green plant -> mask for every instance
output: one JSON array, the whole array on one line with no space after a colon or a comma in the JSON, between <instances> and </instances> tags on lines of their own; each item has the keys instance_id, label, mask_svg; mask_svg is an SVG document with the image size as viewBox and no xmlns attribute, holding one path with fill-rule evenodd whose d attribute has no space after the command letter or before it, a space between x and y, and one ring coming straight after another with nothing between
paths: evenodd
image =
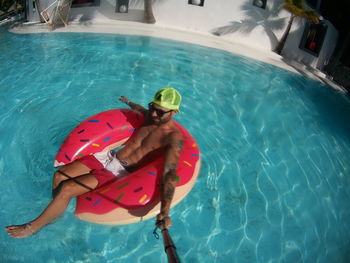
<instances>
[{"instance_id":1,"label":"green plant","mask_svg":"<svg viewBox=\"0 0 350 263\"><path fill-rule=\"evenodd\" d=\"M278 43L274 50L277 54L281 54L282 51L287 39L292 26L293 22L296 17L301 17L309 20L315 23L319 23L319 19L317 14L315 10L307 9L306 8L305 0L285 0L285 2L283 6L283 8L289 12L290 12L290 17L287 28L286 29L282 37Z\"/></svg>"}]
</instances>

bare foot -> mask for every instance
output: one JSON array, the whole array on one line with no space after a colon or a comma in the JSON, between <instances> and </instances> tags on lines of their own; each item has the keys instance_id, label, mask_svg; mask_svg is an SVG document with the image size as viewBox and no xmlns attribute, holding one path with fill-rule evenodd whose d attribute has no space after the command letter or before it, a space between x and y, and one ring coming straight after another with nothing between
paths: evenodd
<instances>
[{"instance_id":1,"label":"bare foot","mask_svg":"<svg viewBox=\"0 0 350 263\"><path fill-rule=\"evenodd\" d=\"M19 225L7 226L5 229L10 236L14 238L24 238L28 236L32 235L36 233L36 230L33 229L31 224L29 223L21 225Z\"/></svg>"}]
</instances>

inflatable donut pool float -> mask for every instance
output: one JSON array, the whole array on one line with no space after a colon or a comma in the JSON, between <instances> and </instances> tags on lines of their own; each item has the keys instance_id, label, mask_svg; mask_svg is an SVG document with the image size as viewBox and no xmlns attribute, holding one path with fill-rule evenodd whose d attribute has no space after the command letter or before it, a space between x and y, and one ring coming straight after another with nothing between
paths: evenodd
<instances>
[{"instance_id":1,"label":"inflatable donut pool float","mask_svg":"<svg viewBox=\"0 0 350 263\"><path fill-rule=\"evenodd\" d=\"M138 170L116 180L111 183L77 197L75 214L79 219L95 223L111 225L118 225L136 223L154 217L159 213L160 207L160 194L159 183L163 168L163 157L159 156ZM142 124L144 117L140 112L126 109L115 109L97 114L87 119L72 130L63 143L57 153L54 166L57 167L69 163L82 157L83 156L113 149L123 145ZM176 122L177 126L183 135L184 139L184 144L183 149L179 157L177 172L178 177L174 197L172 203L172 207L179 203L191 190L198 176L200 168L200 154L198 146L194 139L186 129Z\"/></svg>"}]
</instances>

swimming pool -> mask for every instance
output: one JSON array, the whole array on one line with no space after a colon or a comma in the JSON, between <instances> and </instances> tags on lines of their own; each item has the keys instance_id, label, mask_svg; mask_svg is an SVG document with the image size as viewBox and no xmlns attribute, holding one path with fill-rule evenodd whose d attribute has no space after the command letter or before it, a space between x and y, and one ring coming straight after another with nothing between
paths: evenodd
<instances>
[{"instance_id":1,"label":"swimming pool","mask_svg":"<svg viewBox=\"0 0 350 263\"><path fill-rule=\"evenodd\" d=\"M0 118L0 158L1 226L23 223L36 217L50 200L50 189L53 159L59 146L69 131L82 120L91 115L112 108L124 107L116 100L120 95L124 95L146 106L155 91L168 84L175 87L183 94L183 108L177 118L195 137L201 149L203 163L199 179L189 196L172 210L173 226L170 230L183 262L292 262L349 262L350 213L348 207L350 196L349 181L350 124L349 120L350 102L348 97L322 84L276 67L219 50L162 39L134 36L98 34L75 34L71 33L22 35L10 34L1 28L0 57L0 87L1 91ZM74 205L73 201L64 216L35 235L23 240L10 239L5 232L1 232L0 262L166 262L162 242L153 237L154 220L126 226L102 226L80 221L73 217Z\"/></svg>"}]
</instances>

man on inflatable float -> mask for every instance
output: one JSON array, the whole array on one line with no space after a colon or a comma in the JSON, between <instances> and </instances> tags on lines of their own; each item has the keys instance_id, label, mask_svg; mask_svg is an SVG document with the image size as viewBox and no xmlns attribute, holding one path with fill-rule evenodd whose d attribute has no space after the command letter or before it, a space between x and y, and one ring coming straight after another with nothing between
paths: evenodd
<instances>
[{"instance_id":1,"label":"man on inflatable float","mask_svg":"<svg viewBox=\"0 0 350 263\"><path fill-rule=\"evenodd\" d=\"M174 123L173 117L178 112L181 101L181 95L173 88L167 87L159 90L155 95L152 101L148 106L148 110L141 106L132 102L127 98L122 96L118 99L126 104L132 109L140 112L145 116L145 121L132 138L128 140L124 147L116 152L111 151L99 152L92 155L87 155L66 165L62 166L59 170L55 172L53 180L53 199L43 212L34 220L22 225L14 225L6 227L8 234L15 238L24 238L35 233L62 214L66 209L71 198L81 195L104 184L119 175L127 173L136 169L146 160L149 155L159 150L164 155L164 162L163 173L160 180L160 212L157 216L157 221L162 220L165 227L169 227L172 223L169 216L169 212L174 194L176 184L178 159L183 146L184 139L182 134ZM67 176L75 179L67 179Z\"/></svg>"}]
</instances>

